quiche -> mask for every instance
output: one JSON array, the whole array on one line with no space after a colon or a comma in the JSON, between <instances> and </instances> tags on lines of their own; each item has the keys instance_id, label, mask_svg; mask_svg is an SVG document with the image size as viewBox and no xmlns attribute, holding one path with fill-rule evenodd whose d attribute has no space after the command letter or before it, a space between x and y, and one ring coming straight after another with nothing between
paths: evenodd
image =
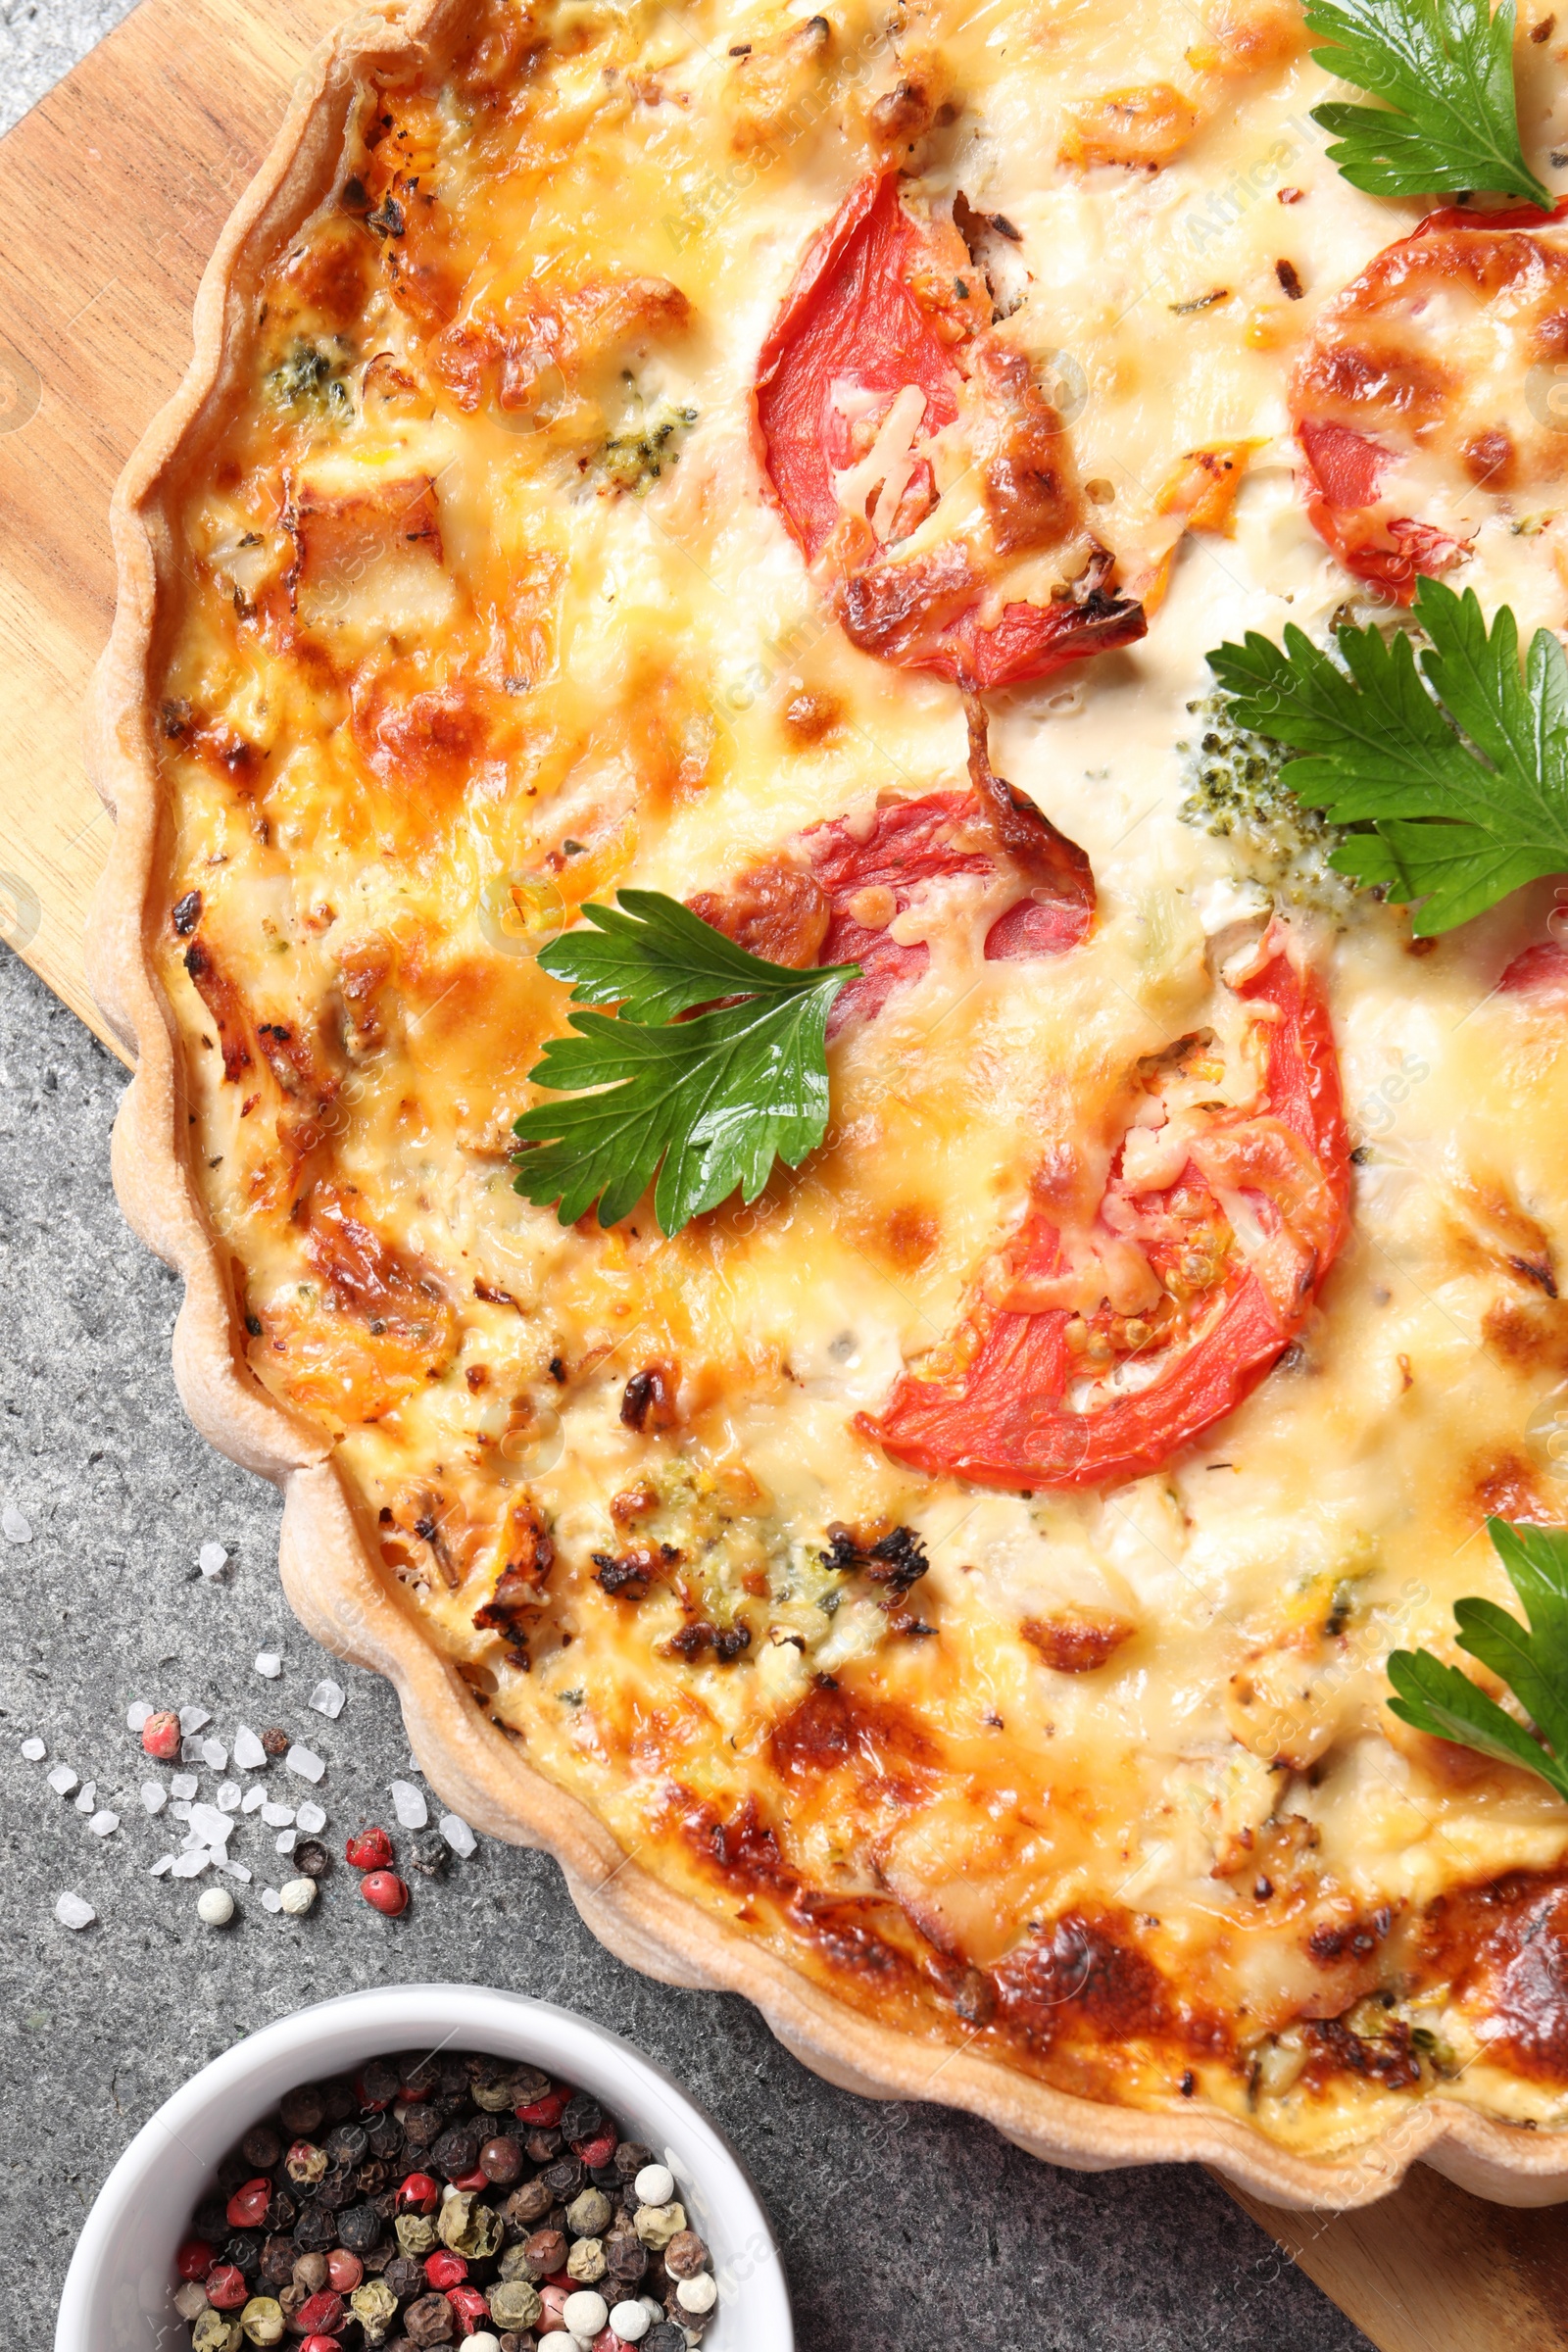
<instances>
[{"instance_id":1,"label":"quiche","mask_svg":"<svg viewBox=\"0 0 1568 2352\"><path fill-rule=\"evenodd\" d=\"M1422 2156L1483 2192L1528 2204L1568 2194L1568 1803L1531 1764L1547 1726L1455 1637L1454 1603L1518 1612L1500 1533L1568 1526L1568 952L1549 859L1439 932L1368 858L1369 819L1292 786L1291 729L1223 689L1217 647L1304 663L1408 660L1430 629L1514 617L1544 698L1568 591L1568 225L1541 207L1382 198L1338 170L1312 113L1338 86L1292 0L1102 1L469 0L358 21L320 56L203 282L193 372L131 465L115 508L122 601L94 701L90 758L120 824L94 942L100 993L140 1056L115 1148L127 1213L186 1277L175 1362L188 1409L220 1447L286 1485L286 1588L313 1632L396 1678L418 1758L449 1799L497 1835L553 1848L596 1933L656 1976L745 1990L793 2048L840 2082L967 2106L1040 2153L1085 2165L1202 2156L1284 2202L1354 2204ZM819 1023L820 1139L664 1227L652 1193L565 1215L514 1128L559 1101L537 1073L575 1006L561 964L615 906L673 909L793 989L842 966ZM1390 1707L1392 1652L1427 1659L1507 1714L1515 1748L1483 1753ZM1562 35L1529 0L1513 59L1524 147L1541 165L1568 124ZM658 1032L678 1055L738 997L714 983Z\"/></svg>"}]
</instances>

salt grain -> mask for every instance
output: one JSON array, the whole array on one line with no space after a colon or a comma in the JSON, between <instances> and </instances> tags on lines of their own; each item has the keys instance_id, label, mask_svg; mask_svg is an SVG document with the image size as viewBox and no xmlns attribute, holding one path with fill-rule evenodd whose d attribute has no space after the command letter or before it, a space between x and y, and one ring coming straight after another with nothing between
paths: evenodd
<instances>
[{"instance_id":1,"label":"salt grain","mask_svg":"<svg viewBox=\"0 0 1568 2352\"><path fill-rule=\"evenodd\" d=\"M57 1794L68 1795L77 1785L78 1776L73 1768L63 1763L54 1767L47 1776L48 1784Z\"/></svg>"},{"instance_id":2,"label":"salt grain","mask_svg":"<svg viewBox=\"0 0 1568 2352\"><path fill-rule=\"evenodd\" d=\"M228 1763L228 1749L220 1740L213 1739L202 1742L202 1759L209 1769L221 1773L227 1770Z\"/></svg>"},{"instance_id":3,"label":"salt grain","mask_svg":"<svg viewBox=\"0 0 1568 2352\"><path fill-rule=\"evenodd\" d=\"M347 1692L333 1681L326 1679L318 1684L307 1701L310 1708L329 1719L335 1720L342 1710L346 1702Z\"/></svg>"},{"instance_id":4,"label":"salt grain","mask_svg":"<svg viewBox=\"0 0 1568 2352\"><path fill-rule=\"evenodd\" d=\"M281 1855L291 1855L295 1848L298 1834L295 1829L289 1828L280 1833L275 1841L275 1850Z\"/></svg>"},{"instance_id":5,"label":"salt grain","mask_svg":"<svg viewBox=\"0 0 1568 2352\"><path fill-rule=\"evenodd\" d=\"M194 1799L198 1793L199 1784L197 1777L192 1774L178 1774L172 1777L170 1788L172 1796L180 1799Z\"/></svg>"},{"instance_id":6,"label":"salt grain","mask_svg":"<svg viewBox=\"0 0 1568 2352\"><path fill-rule=\"evenodd\" d=\"M58 1897L55 1906L55 1916L62 1925L74 1931L79 1931L94 1923L97 1915L93 1907L77 1894L67 1891Z\"/></svg>"},{"instance_id":7,"label":"salt grain","mask_svg":"<svg viewBox=\"0 0 1568 2352\"><path fill-rule=\"evenodd\" d=\"M47 1752L45 1742L40 1738L32 1737L22 1741L20 1751L24 1759L34 1762L43 1760Z\"/></svg>"},{"instance_id":8,"label":"salt grain","mask_svg":"<svg viewBox=\"0 0 1568 2352\"><path fill-rule=\"evenodd\" d=\"M163 1809L167 1801L167 1791L161 1784L149 1782L141 1785L140 1797L144 1810L150 1815L155 1815Z\"/></svg>"},{"instance_id":9,"label":"salt grain","mask_svg":"<svg viewBox=\"0 0 1568 2352\"><path fill-rule=\"evenodd\" d=\"M205 1742L198 1734L182 1739L180 1750L180 1760L187 1764L201 1764L205 1762Z\"/></svg>"},{"instance_id":10,"label":"salt grain","mask_svg":"<svg viewBox=\"0 0 1568 2352\"><path fill-rule=\"evenodd\" d=\"M265 1787L254 1784L244 1794L241 1809L243 1813L250 1814L262 1808L266 1802Z\"/></svg>"},{"instance_id":11,"label":"salt grain","mask_svg":"<svg viewBox=\"0 0 1568 2352\"><path fill-rule=\"evenodd\" d=\"M234 1735L232 1753L233 1766L238 1770L251 1771L263 1768L267 1761L266 1751L260 1739L248 1726L241 1724Z\"/></svg>"},{"instance_id":12,"label":"salt grain","mask_svg":"<svg viewBox=\"0 0 1568 2352\"><path fill-rule=\"evenodd\" d=\"M406 1781L398 1780L389 1785L395 1815L400 1826L413 1830L424 1829L428 1820L428 1807L422 1791L416 1786Z\"/></svg>"},{"instance_id":13,"label":"salt grain","mask_svg":"<svg viewBox=\"0 0 1568 2352\"><path fill-rule=\"evenodd\" d=\"M181 1852L173 1861L171 1867L171 1875L183 1879L193 1878L208 1867L212 1857L209 1851L205 1847L186 1852Z\"/></svg>"},{"instance_id":14,"label":"salt grain","mask_svg":"<svg viewBox=\"0 0 1568 2352\"><path fill-rule=\"evenodd\" d=\"M266 1826L275 1829L287 1828L295 1823L295 1813L292 1807L265 1798L260 1808L263 1822Z\"/></svg>"},{"instance_id":15,"label":"salt grain","mask_svg":"<svg viewBox=\"0 0 1568 2352\"><path fill-rule=\"evenodd\" d=\"M114 1834L120 1828L120 1816L111 1810L105 1809L94 1813L87 1826L91 1834L102 1838Z\"/></svg>"},{"instance_id":16,"label":"salt grain","mask_svg":"<svg viewBox=\"0 0 1568 2352\"><path fill-rule=\"evenodd\" d=\"M470 1827L461 1817L448 1812L440 1817L437 1828L451 1849L461 1857L466 1858L476 1850L476 1838Z\"/></svg>"},{"instance_id":17,"label":"salt grain","mask_svg":"<svg viewBox=\"0 0 1568 2352\"><path fill-rule=\"evenodd\" d=\"M282 1658L277 1652L262 1651L255 1656L254 1668L257 1673L267 1679L277 1679L282 1674Z\"/></svg>"},{"instance_id":18,"label":"salt grain","mask_svg":"<svg viewBox=\"0 0 1568 2352\"><path fill-rule=\"evenodd\" d=\"M150 1867L149 1875L162 1876L171 1871L177 1857L172 1852L165 1852Z\"/></svg>"},{"instance_id":19,"label":"salt grain","mask_svg":"<svg viewBox=\"0 0 1568 2352\"><path fill-rule=\"evenodd\" d=\"M21 1544L31 1541L33 1531L30 1521L16 1505L8 1503L0 1515L0 1528L9 1542ZM85 1921L76 1924L86 1925Z\"/></svg>"},{"instance_id":20,"label":"salt grain","mask_svg":"<svg viewBox=\"0 0 1568 2352\"><path fill-rule=\"evenodd\" d=\"M288 1749L285 1759L285 1764L288 1771L313 1783L318 1783L323 1776L325 1768L324 1761L313 1751L298 1742Z\"/></svg>"},{"instance_id":21,"label":"salt grain","mask_svg":"<svg viewBox=\"0 0 1568 2352\"><path fill-rule=\"evenodd\" d=\"M188 1738L199 1732L213 1720L210 1711L197 1706L189 1706L179 1710L178 1719L182 1735Z\"/></svg>"},{"instance_id":22,"label":"salt grain","mask_svg":"<svg viewBox=\"0 0 1568 2352\"><path fill-rule=\"evenodd\" d=\"M264 1908L274 1915L282 1910L281 1898L276 1889L267 1886L262 1889L260 1898Z\"/></svg>"},{"instance_id":23,"label":"salt grain","mask_svg":"<svg viewBox=\"0 0 1568 2352\"><path fill-rule=\"evenodd\" d=\"M192 1805L190 1816L191 1829L210 1844L220 1846L225 1843L233 1826L230 1815L208 1803L200 1802Z\"/></svg>"},{"instance_id":24,"label":"salt grain","mask_svg":"<svg viewBox=\"0 0 1568 2352\"><path fill-rule=\"evenodd\" d=\"M322 1808L310 1800L299 1806L295 1816L296 1825L304 1833L314 1836L325 1828L327 1816Z\"/></svg>"},{"instance_id":25,"label":"salt grain","mask_svg":"<svg viewBox=\"0 0 1568 2352\"><path fill-rule=\"evenodd\" d=\"M210 1541L203 1544L198 1554L198 1564L203 1577L210 1580L219 1577L226 1564L229 1556L225 1548L216 1542Z\"/></svg>"},{"instance_id":26,"label":"salt grain","mask_svg":"<svg viewBox=\"0 0 1568 2352\"><path fill-rule=\"evenodd\" d=\"M224 1856L215 1857L219 1864L227 1874L243 1884L250 1884L253 1875L248 1866Z\"/></svg>"},{"instance_id":27,"label":"salt grain","mask_svg":"<svg viewBox=\"0 0 1568 2352\"><path fill-rule=\"evenodd\" d=\"M126 1712L125 1721L127 1729L133 1733L139 1733L154 1710L146 1700L137 1699L131 1703Z\"/></svg>"},{"instance_id":28,"label":"salt grain","mask_svg":"<svg viewBox=\"0 0 1568 2352\"><path fill-rule=\"evenodd\" d=\"M170 1808L172 1816L176 1820L188 1823L191 1815L191 1803L189 1799L180 1798L173 1801Z\"/></svg>"},{"instance_id":29,"label":"salt grain","mask_svg":"<svg viewBox=\"0 0 1568 2352\"><path fill-rule=\"evenodd\" d=\"M230 1814L238 1811L241 1806L243 1792L236 1783L225 1781L220 1785L217 1794L217 1802L220 1809Z\"/></svg>"},{"instance_id":30,"label":"salt grain","mask_svg":"<svg viewBox=\"0 0 1568 2352\"><path fill-rule=\"evenodd\" d=\"M89 1781L83 1785L79 1792L74 1799L75 1810L85 1813L93 1812L96 1804L96 1781Z\"/></svg>"}]
</instances>

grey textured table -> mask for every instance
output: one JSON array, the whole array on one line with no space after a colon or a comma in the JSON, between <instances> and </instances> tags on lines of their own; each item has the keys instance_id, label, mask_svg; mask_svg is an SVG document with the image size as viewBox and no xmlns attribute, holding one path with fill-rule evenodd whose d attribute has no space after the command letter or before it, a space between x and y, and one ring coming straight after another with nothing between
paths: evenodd
<instances>
[{"instance_id":1,"label":"grey textured table","mask_svg":"<svg viewBox=\"0 0 1568 2352\"><path fill-rule=\"evenodd\" d=\"M122 1228L107 1178L108 1134L123 1072L8 952L0 952L0 2339L15 2352L44 2352L59 2283L86 2207L125 2140L177 2082L241 2034L296 2006L373 1982L478 1978L570 2004L617 2028L687 2082L744 2152L784 2244L804 2352L912 2352L921 2344L1034 2352L1078 2345L1182 2352L1349 2352L1366 2341L1198 2171L1075 2176L1032 2163L986 2128L933 2107L869 2108L803 2071L739 1999L675 1992L630 1974L588 1936L549 1860L485 1841L392 1923L369 1912L340 1863L305 1923L270 1916L255 1897L287 1872L254 1817L235 1834L234 1852L257 1872L227 1931L200 1927L194 1885L147 1875L175 1839L140 1807L140 1752L123 1720L133 1698L210 1710L209 1737L280 1722L327 1761L319 1790L332 1846L363 1820L390 1818L387 1783L410 1768L395 1702L385 1685L326 1660L291 1622L275 1584L278 1504L271 1491L208 1451L184 1420L166 1365L177 1289ZM123 12L118 0L4 0L0 8L0 128L6 127ZM65 1762L121 1823L103 1838L45 1776ZM335 1722L309 1711L307 1697L326 1672L349 1691ZM53 1915L65 1890L93 1904L98 1924L73 1935ZM231 1555L219 1579L203 1579L196 1554L215 1540ZM282 1679L263 1682L251 1662L266 1647L283 1652ZM29 1738L46 1741L44 1762L20 1755Z\"/></svg>"}]
</instances>

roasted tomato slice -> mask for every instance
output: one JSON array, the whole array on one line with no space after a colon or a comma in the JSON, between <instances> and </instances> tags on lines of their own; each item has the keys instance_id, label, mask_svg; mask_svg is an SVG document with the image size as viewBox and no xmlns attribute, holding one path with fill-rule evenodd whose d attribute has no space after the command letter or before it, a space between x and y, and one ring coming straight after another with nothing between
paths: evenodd
<instances>
[{"instance_id":1,"label":"roasted tomato slice","mask_svg":"<svg viewBox=\"0 0 1568 2352\"><path fill-rule=\"evenodd\" d=\"M984 279L951 220L915 219L902 202L895 173L863 178L810 249L760 356L755 404L763 476L807 558L832 577L843 626L863 651L983 690L1045 675L1064 663L1143 636L1142 608L1115 594L1113 558L1095 534L1075 479L1068 434L1022 354L996 331ZM978 480L979 500L945 498L964 475Z\"/></svg>"},{"instance_id":2,"label":"roasted tomato slice","mask_svg":"<svg viewBox=\"0 0 1568 2352\"><path fill-rule=\"evenodd\" d=\"M1092 1227L1069 1235L1036 1212L984 1285L954 1339L897 1384L883 1414L857 1422L891 1454L922 1470L1016 1489L1090 1487L1151 1474L1235 1408L1265 1374L1299 1327L1346 1237L1350 1161L1327 1004L1284 924L1274 923L1234 994L1258 1016L1248 1027L1258 1082L1250 1102L1216 1107L1212 1090L1225 1074L1207 1038L1186 1041L1150 1073Z\"/></svg>"},{"instance_id":3,"label":"roasted tomato slice","mask_svg":"<svg viewBox=\"0 0 1568 2352\"><path fill-rule=\"evenodd\" d=\"M987 960L1020 960L1061 954L1089 936L1096 910L1096 888L1088 858L1034 804L990 769L983 713L970 706L970 788L881 801L863 819L837 819L811 828L792 845L797 855L749 869L723 894L704 893L689 902L694 911L755 953L797 965L859 961L863 976L843 989L830 1014L829 1033L875 1016L895 991L918 978L930 960L924 940L903 940L894 927L933 883L968 875L987 885L987 901L1000 901L984 935Z\"/></svg>"},{"instance_id":4,"label":"roasted tomato slice","mask_svg":"<svg viewBox=\"0 0 1568 2352\"><path fill-rule=\"evenodd\" d=\"M1568 207L1547 216L1524 207L1484 216L1443 207L1377 256L1324 310L1290 385L1308 514L1319 534L1349 570L1407 604L1420 574L1441 574L1458 562L1497 503L1538 487L1558 495L1568 461L1558 418L1543 397L1557 365L1568 356L1568 244L1553 225Z\"/></svg>"}]
</instances>

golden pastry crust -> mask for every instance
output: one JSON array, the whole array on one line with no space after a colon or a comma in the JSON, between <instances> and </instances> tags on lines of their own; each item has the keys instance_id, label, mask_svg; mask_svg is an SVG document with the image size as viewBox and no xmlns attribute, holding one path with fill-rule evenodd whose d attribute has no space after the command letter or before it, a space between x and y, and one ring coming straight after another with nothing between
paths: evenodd
<instances>
[{"instance_id":1,"label":"golden pastry crust","mask_svg":"<svg viewBox=\"0 0 1568 2352\"><path fill-rule=\"evenodd\" d=\"M1019 1494L926 1473L875 1441L903 1367L956 1380L1001 1316L1080 1301L1085 1344L1137 1352L1152 1308L1200 1342L1230 1295L1214 1267L1161 1288L1139 1253L1063 1268L1012 1246L1043 1213L1068 1238L1091 1218L1131 1133L1197 1119L1219 1200L1239 1155L1302 1152L1263 1102L1270 1021L1217 972L1192 909L1227 880L1226 852L1163 813L1159 903L1103 788L1052 783L1034 744L1050 682L990 715L1009 766L1063 829L1030 834L952 684L984 636L1051 634L994 612L857 651L855 586L899 564L1006 563L1006 613L1154 611L1174 576L1158 669L1114 671L1135 632L1081 630L1125 702L1201 676L1183 615L1179 534L1228 531L1277 326L1224 328L1233 291L1159 304L1173 379L1155 423L1084 286L1053 290L1112 381L1081 430L1038 282L1008 314L1003 260L921 303L956 359L951 445L849 389L852 566L812 573L760 466L752 371L808 243L893 146L914 172L897 202L944 253L964 185L1043 268L1047 196L1019 176L1011 91L932 9L906 25L716 12L703 26L493 3L358 21L323 51L203 279L192 372L128 467L114 508L122 596L90 714L90 764L119 823L92 942L99 1000L139 1058L114 1146L126 1214L186 1280L175 1374L204 1434L285 1488L284 1585L314 1634L395 1680L421 1768L480 1827L556 1852L588 1924L621 1956L670 1981L745 1989L791 2047L836 2082L971 2108L1037 2152L1086 2166L1201 2157L1282 2202L1347 2206L1383 2193L1417 2156L1509 2202L1563 2196L1563 2021L1523 1983L1521 1952L1563 1939L1561 1820L1500 1767L1468 1778L1396 1735L1379 1699L1391 1642L1439 1636L1455 1584L1412 1577L1423 1540L1457 1550L1482 1508L1549 1513L1522 1429L1564 1369L1552 1284L1551 1139L1568 1106L1551 1007L1526 995L1460 1024L1542 912L1534 901L1419 963L1396 914L1277 886L1277 954L1331 1004L1357 1130L1373 1134L1417 1060L1437 1069L1422 1149L1461 1136L1463 1169L1399 1229L1412 1265L1484 1339L1473 1370L1401 1300L1403 1348L1374 1338L1381 1206L1349 1249L1314 1176L1307 1255L1269 1292L1292 1361L1170 1471ZM646 1217L564 1231L510 1193L507 1132L562 1001L530 954L581 902L629 879L673 891L789 961L829 955L847 923L875 982L834 1044L835 1131L801 1174L664 1242ZM1230 120L1239 76L1265 144L1294 43L1273 10L1185 75L1148 33L1148 81L1116 90L1044 29L1025 64L1063 125L1051 201L1120 204ZM1423 1495L1419 1528L1316 1493L1309 1448L1352 1454L1371 1425L1385 1481ZM937 896L879 880L878 846L923 826L942 851ZM990 386L1014 381L1021 430L974 469ZM1424 1031L1392 1066L1381 1022L1418 984ZM1541 1104L1539 1150L1500 1130L1526 1093ZM1415 1349L1417 1425L1384 1377ZM960 143L993 117L1001 163ZM1042 473L1052 416L1075 446Z\"/></svg>"}]
</instances>

